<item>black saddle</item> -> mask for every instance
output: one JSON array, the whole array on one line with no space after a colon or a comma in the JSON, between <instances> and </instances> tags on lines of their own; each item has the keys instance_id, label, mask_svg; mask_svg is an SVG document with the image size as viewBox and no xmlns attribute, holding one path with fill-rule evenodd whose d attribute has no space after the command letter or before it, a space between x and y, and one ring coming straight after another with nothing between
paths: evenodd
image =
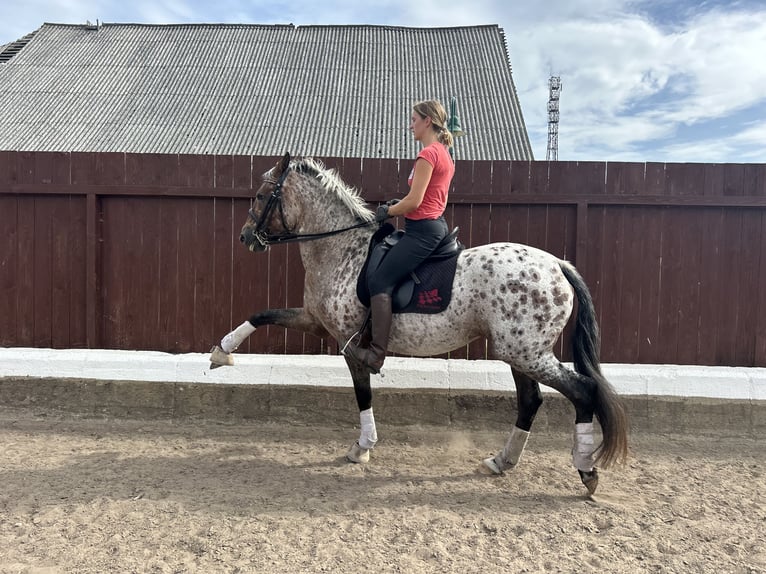
<instances>
[{"instance_id":1,"label":"black saddle","mask_svg":"<svg viewBox=\"0 0 766 574\"><path fill-rule=\"evenodd\" d=\"M440 306L416 305L416 299L423 303L422 291L429 288L429 295L431 285L424 284L422 275L426 276L426 283L435 276L434 269L438 266L442 271L441 275L447 275L449 286L449 295L456 265L456 259L465 246L457 239L459 228L455 227L437 246L428 258L419 265L412 273L396 286L392 295L392 312L413 312L430 313L442 311L449 303L449 298L439 297ZM392 224L386 222L371 238L367 258L357 281L357 296L364 306L370 307L370 296L368 286L368 278L380 265L393 246L404 236L404 230L396 230ZM451 262L451 265L441 266L439 262ZM417 292L420 296L415 298ZM425 300L430 299L426 295Z\"/></svg>"}]
</instances>

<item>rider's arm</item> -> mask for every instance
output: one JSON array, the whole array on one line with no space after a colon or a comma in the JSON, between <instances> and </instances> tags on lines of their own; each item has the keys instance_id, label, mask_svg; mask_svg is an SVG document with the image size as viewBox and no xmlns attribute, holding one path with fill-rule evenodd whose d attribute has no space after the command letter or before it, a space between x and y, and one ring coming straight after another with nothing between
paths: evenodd
<instances>
[{"instance_id":1,"label":"rider's arm","mask_svg":"<svg viewBox=\"0 0 766 574\"><path fill-rule=\"evenodd\" d=\"M417 209L422 204L426 189L433 173L433 166L426 160L419 158L415 164L412 182L409 193L398 203L390 207L388 211L389 216L393 217L401 215L405 215Z\"/></svg>"}]
</instances>

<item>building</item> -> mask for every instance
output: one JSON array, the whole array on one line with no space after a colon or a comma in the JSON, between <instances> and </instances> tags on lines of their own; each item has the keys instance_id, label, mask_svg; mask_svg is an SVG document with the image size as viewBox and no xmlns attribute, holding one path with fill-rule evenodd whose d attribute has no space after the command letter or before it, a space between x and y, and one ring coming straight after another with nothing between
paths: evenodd
<instances>
[{"instance_id":1,"label":"building","mask_svg":"<svg viewBox=\"0 0 766 574\"><path fill-rule=\"evenodd\" d=\"M408 129L411 104L421 99L438 98L449 108L453 95L465 135L457 140L458 159L491 160L534 159L513 80L504 31L495 25L451 28L411 28L361 25L327 26L197 24L167 25L108 24L64 25L47 23L18 41L0 47L0 97L4 103L0 121L0 150L262 155L292 154L334 157L412 158L416 150Z\"/></svg>"}]
</instances>

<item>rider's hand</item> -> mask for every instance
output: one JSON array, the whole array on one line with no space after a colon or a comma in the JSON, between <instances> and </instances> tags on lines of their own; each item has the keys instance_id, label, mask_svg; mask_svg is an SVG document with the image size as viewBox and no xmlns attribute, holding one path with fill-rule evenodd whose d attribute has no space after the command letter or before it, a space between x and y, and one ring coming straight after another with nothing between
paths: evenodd
<instances>
[{"instance_id":1,"label":"rider's hand","mask_svg":"<svg viewBox=\"0 0 766 574\"><path fill-rule=\"evenodd\" d=\"M390 217L388 213L389 209L389 205L383 204L378 207L377 209L375 218L376 222L381 223Z\"/></svg>"},{"instance_id":2,"label":"rider's hand","mask_svg":"<svg viewBox=\"0 0 766 574\"><path fill-rule=\"evenodd\" d=\"M402 200L395 198L387 201L386 203L389 207L397 204Z\"/></svg>"}]
</instances>

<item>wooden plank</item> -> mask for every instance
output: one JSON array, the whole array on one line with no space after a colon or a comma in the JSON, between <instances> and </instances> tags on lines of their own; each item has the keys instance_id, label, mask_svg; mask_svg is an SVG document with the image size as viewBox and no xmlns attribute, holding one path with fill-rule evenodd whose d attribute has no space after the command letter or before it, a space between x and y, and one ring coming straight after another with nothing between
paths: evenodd
<instances>
[{"instance_id":1,"label":"wooden plank","mask_svg":"<svg viewBox=\"0 0 766 574\"><path fill-rule=\"evenodd\" d=\"M661 196L665 195L666 186L665 181L665 163L647 162L645 166L644 189L644 193L649 196L654 195Z\"/></svg>"},{"instance_id":2,"label":"wooden plank","mask_svg":"<svg viewBox=\"0 0 766 574\"><path fill-rule=\"evenodd\" d=\"M624 243L622 259L619 263L622 275L620 303L620 338L618 342L618 362L635 363L639 362L639 349L640 345L639 336L641 313L641 286L644 279L644 271L640 266L645 238L644 221L644 210L639 207L625 207L623 211L623 237Z\"/></svg>"},{"instance_id":3,"label":"wooden plank","mask_svg":"<svg viewBox=\"0 0 766 574\"><path fill-rule=\"evenodd\" d=\"M708 365L717 365L718 321L718 310L726 289L723 279L723 258L722 249L724 233L724 209L703 209L700 218L700 224L704 232L700 240L700 256L701 264L698 271L700 313L698 318L697 353L697 364Z\"/></svg>"},{"instance_id":4,"label":"wooden plank","mask_svg":"<svg viewBox=\"0 0 766 574\"><path fill-rule=\"evenodd\" d=\"M68 201L70 216L70 232L68 238L68 259L67 272L70 278L70 288L68 294L68 311L70 316L69 339L69 348L87 348L87 315L88 307L86 283L87 279L87 198L82 196L71 196ZM86 257L82 257L85 252Z\"/></svg>"},{"instance_id":5,"label":"wooden plank","mask_svg":"<svg viewBox=\"0 0 766 574\"><path fill-rule=\"evenodd\" d=\"M619 196L628 195L635 196L644 194L645 184L645 164L636 162L609 162L606 166L606 180L605 193L610 196Z\"/></svg>"},{"instance_id":6,"label":"wooden plank","mask_svg":"<svg viewBox=\"0 0 766 574\"><path fill-rule=\"evenodd\" d=\"M231 163L231 156L200 155L178 155L178 183L181 187L194 188L209 188L212 194L214 188L223 188L227 190L233 188L231 168L226 169Z\"/></svg>"},{"instance_id":7,"label":"wooden plank","mask_svg":"<svg viewBox=\"0 0 766 574\"><path fill-rule=\"evenodd\" d=\"M89 185L123 186L125 182L125 153L112 153L72 152L70 157L71 181L72 186Z\"/></svg>"},{"instance_id":8,"label":"wooden plank","mask_svg":"<svg viewBox=\"0 0 766 574\"><path fill-rule=\"evenodd\" d=\"M670 279L678 285L678 307L677 348L673 361L682 364L699 364L699 322L701 310L700 305L700 289L703 261L701 257L701 245L705 230L703 226L703 210L683 210L675 209L673 213L674 226L678 231L680 242L680 263L678 272Z\"/></svg>"},{"instance_id":9,"label":"wooden plank","mask_svg":"<svg viewBox=\"0 0 766 574\"><path fill-rule=\"evenodd\" d=\"M456 200L459 198L469 198L480 190L474 189L473 168L475 162L460 162L456 167L449 194L451 200Z\"/></svg>"},{"instance_id":10,"label":"wooden plank","mask_svg":"<svg viewBox=\"0 0 766 574\"><path fill-rule=\"evenodd\" d=\"M678 163L669 163L665 165L665 195L674 196L702 196L705 192L704 182L705 178L704 164Z\"/></svg>"},{"instance_id":11,"label":"wooden plank","mask_svg":"<svg viewBox=\"0 0 766 574\"><path fill-rule=\"evenodd\" d=\"M493 179L494 175L492 171L493 166L493 162L487 161L477 161L473 162L472 179L470 187L466 192L469 197L482 194L493 194Z\"/></svg>"},{"instance_id":12,"label":"wooden plank","mask_svg":"<svg viewBox=\"0 0 766 574\"><path fill-rule=\"evenodd\" d=\"M70 294L73 289L73 279L70 261L74 239L77 233L73 227L74 223L71 216L69 198L62 197L46 198L52 202L53 208L56 214L56 223L51 230L52 243L51 247L52 259L50 272L51 276L51 314L49 320L51 324L51 347L59 349L68 348L72 346L70 342L70 313L73 309L71 305Z\"/></svg>"},{"instance_id":13,"label":"wooden plank","mask_svg":"<svg viewBox=\"0 0 766 574\"><path fill-rule=\"evenodd\" d=\"M363 182L363 164L367 161L360 158L344 158L341 166L338 171L341 178L345 184L359 190L361 190Z\"/></svg>"},{"instance_id":14,"label":"wooden plank","mask_svg":"<svg viewBox=\"0 0 766 574\"><path fill-rule=\"evenodd\" d=\"M34 334L35 300L34 296L35 282L35 240L36 236L35 217L35 197L23 197L18 200L17 208L18 236L17 245L18 245L16 274L17 278L17 288L16 311L18 319L16 325L16 346L33 347L35 339Z\"/></svg>"},{"instance_id":15,"label":"wooden plank","mask_svg":"<svg viewBox=\"0 0 766 574\"><path fill-rule=\"evenodd\" d=\"M661 277L659 327L658 337L660 349L659 363L672 363L678 351L679 325L681 320L679 309L681 296L680 291L680 274L682 267L681 239L677 223L677 212L670 209L664 209L662 215L662 273Z\"/></svg>"},{"instance_id":16,"label":"wooden plank","mask_svg":"<svg viewBox=\"0 0 766 574\"><path fill-rule=\"evenodd\" d=\"M70 155L66 152L34 152L34 182L46 185L66 185L70 183Z\"/></svg>"},{"instance_id":17,"label":"wooden plank","mask_svg":"<svg viewBox=\"0 0 766 574\"><path fill-rule=\"evenodd\" d=\"M641 255L639 267L642 271L640 282L641 313L639 325L639 362L649 364L661 362L662 351L659 338L659 330L661 295L661 279L663 271L662 259L663 221L663 208L644 208L643 213L643 237Z\"/></svg>"},{"instance_id":18,"label":"wooden plank","mask_svg":"<svg viewBox=\"0 0 766 574\"><path fill-rule=\"evenodd\" d=\"M198 279L200 262L197 254L187 247L195 244L197 237L197 200L193 198L174 200L165 204L172 217L177 223L177 228L170 228L178 236L175 255L178 265L175 273L178 283L177 292L175 298L175 332L174 352L191 352L196 348L197 340L195 333L196 319L195 315L196 307L195 303L199 287Z\"/></svg>"},{"instance_id":19,"label":"wooden plank","mask_svg":"<svg viewBox=\"0 0 766 574\"><path fill-rule=\"evenodd\" d=\"M550 162L534 162L530 165L529 180L529 193L533 195L545 195L551 193L549 186L549 170Z\"/></svg>"},{"instance_id":20,"label":"wooden plank","mask_svg":"<svg viewBox=\"0 0 766 574\"><path fill-rule=\"evenodd\" d=\"M207 352L220 336L214 331L215 315L215 248L214 244L215 236L214 198L193 200L194 222L193 226L196 242L196 248L191 250L190 254L191 264L194 273L193 284L194 293L193 308L193 334L192 349L196 352Z\"/></svg>"},{"instance_id":21,"label":"wooden plank","mask_svg":"<svg viewBox=\"0 0 766 574\"><path fill-rule=\"evenodd\" d=\"M54 241L53 231L58 225L55 198L40 197L35 200L34 221L34 248L33 257L34 281L32 286L34 301L34 313L30 317L33 322L34 335L33 342L35 347L52 347L52 300L53 280L52 271L53 263Z\"/></svg>"},{"instance_id":22,"label":"wooden plank","mask_svg":"<svg viewBox=\"0 0 766 574\"><path fill-rule=\"evenodd\" d=\"M744 184L743 195L753 197L766 197L766 164L746 164L744 167Z\"/></svg>"},{"instance_id":23,"label":"wooden plank","mask_svg":"<svg viewBox=\"0 0 766 574\"><path fill-rule=\"evenodd\" d=\"M723 185L723 196L744 196L745 178L745 165L741 164L724 164Z\"/></svg>"},{"instance_id":24,"label":"wooden plank","mask_svg":"<svg viewBox=\"0 0 766 574\"><path fill-rule=\"evenodd\" d=\"M734 362L736 366L752 366L755 362L755 350L757 334L758 302L760 292L765 289L766 285L759 283L760 275L759 266L761 262L759 244L761 240L762 224L762 214L757 210L740 210L742 223L738 253L738 273L735 279L739 284L739 297L733 302L738 308L738 316L737 329L735 335Z\"/></svg>"},{"instance_id":25,"label":"wooden plank","mask_svg":"<svg viewBox=\"0 0 766 574\"><path fill-rule=\"evenodd\" d=\"M19 293L19 265L18 261L19 239L18 198L14 196L0 196L0 319L0 346L13 346L17 344L17 300Z\"/></svg>"},{"instance_id":26,"label":"wooden plank","mask_svg":"<svg viewBox=\"0 0 766 574\"><path fill-rule=\"evenodd\" d=\"M497 197L498 196L502 197L507 194L511 193L512 182L511 177L511 172L512 162L508 161L491 161L491 167L492 177L491 184L490 195ZM528 165L528 163L524 163L524 165Z\"/></svg>"},{"instance_id":27,"label":"wooden plank","mask_svg":"<svg viewBox=\"0 0 766 574\"><path fill-rule=\"evenodd\" d=\"M155 186L159 187L172 186L179 186L181 179L179 169L179 156L174 154L170 155L164 154L142 154L128 153L124 155L125 163L125 184L129 186Z\"/></svg>"},{"instance_id":28,"label":"wooden plank","mask_svg":"<svg viewBox=\"0 0 766 574\"><path fill-rule=\"evenodd\" d=\"M601 357L603 362L618 362L620 355L621 314L622 292L624 269L623 261L625 244L624 233L624 207L609 207L604 213L602 266L601 271L600 294L602 349Z\"/></svg>"},{"instance_id":29,"label":"wooden plank","mask_svg":"<svg viewBox=\"0 0 766 574\"><path fill-rule=\"evenodd\" d=\"M233 317L233 250L238 249L243 249L238 238L240 229L234 230L237 225L234 221L233 204L232 199L212 198L213 212L213 226L211 242L212 263L213 267L212 285L213 291L212 310L211 339L208 343L206 351L214 344L218 344L224 335L242 323L243 319Z\"/></svg>"},{"instance_id":30,"label":"wooden plank","mask_svg":"<svg viewBox=\"0 0 766 574\"><path fill-rule=\"evenodd\" d=\"M721 274L718 279L724 278L715 311L717 318L717 344L714 365L731 366L736 365L736 348L739 314L742 310L736 303L740 296L739 272L742 226L742 211L729 209L723 212L723 235L721 243Z\"/></svg>"},{"instance_id":31,"label":"wooden plank","mask_svg":"<svg viewBox=\"0 0 766 574\"><path fill-rule=\"evenodd\" d=\"M184 352L192 347L189 341L189 334L180 332L184 328L190 328L188 323L179 324L179 317L183 311L178 298L183 297L185 302L189 288L181 274L181 269L186 266L183 261L183 252L197 247L182 242L181 229L192 227L182 205L191 200L168 200L164 198L154 198L162 222L161 239L158 244L156 280L158 286L156 327L159 348L167 352Z\"/></svg>"},{"instance_id":32,"label":"wooden plank","mask_svg":"<svg viewBox=\"0 0 766 574\"><path fill-rule=\"evenodd\" d=\"M10 185L14 183L12 175L16 152L4 151L0 150L0 194L10 192Z\"/></svg>"},{"instance_id":33,"label":"wooden plank","mask_svg":"<svg viewBox=\"0 0 766 574\"><path fill-rule=\"evenodd\" d=\"M532 194L531 187L531 167L534 162L526 161L512 161L510 165L510 173L511 177L510 190L510 195L528 195Z\"/></svg>"},{"instance_id":34,"label":"wooden plank","mask_svg":"<svg viewBox=\"0 0 766 574\"><path fill-rule=\"evenodd\" d=\"M758 367L766 367L766 289L762 288L766 283L766 210L761 210L761 225L759 238L753 249L758 250L760 255L759 266L759 277L758 282L761 287L758 291L758 295L756 305L756 322L755 345L753 366Z\"/></svg>"}]
</instances>

